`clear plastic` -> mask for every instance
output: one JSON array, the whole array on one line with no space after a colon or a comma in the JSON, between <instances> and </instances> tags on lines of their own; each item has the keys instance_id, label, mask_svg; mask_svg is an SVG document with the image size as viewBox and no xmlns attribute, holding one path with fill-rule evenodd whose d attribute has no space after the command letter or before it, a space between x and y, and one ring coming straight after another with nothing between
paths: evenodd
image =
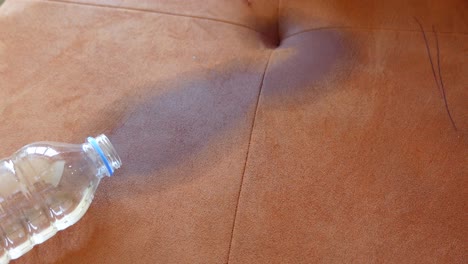
<instances>
[{"instance_id":1,"label":"clear plastic","mask_svg":"<svg viewBox=\"0 0 468 264\"><path fill-rule=\"evenodd\" d=\"M28 145L20 149L12 156L0 161L0 264L4 264L23 255L35 246L45 241L60 231L76 223L86 212L92 200L101 178L112 175L113 171L121 166L121 161L106 135L101 135L95 138L88 138L88 142L78 145L48 142L39 142Z\"/></svg>"}]
</instances>

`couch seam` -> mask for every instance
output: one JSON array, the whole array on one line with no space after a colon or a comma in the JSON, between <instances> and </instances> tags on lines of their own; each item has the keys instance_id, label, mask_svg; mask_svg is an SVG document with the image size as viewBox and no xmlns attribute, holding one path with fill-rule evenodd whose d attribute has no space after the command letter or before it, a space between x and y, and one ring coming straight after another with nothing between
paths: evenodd
<instances>
[{"instance_id":1,"label":"couch seam","mask_svg":"<svg viewBox=\"0 0 468 264\"><path fill-rule=\"evenodd\" d=\"M281 44L281 42L283 39L281 35L282 35L281 29L280 18L280 14L281 10L282 2L281 0L278 0L276 22L277 31L277 35L279 40L279 44Z\"/></svg>"},{"instance_id":2,"label":"couch seam","mask_svg":"<svg viewBox=\"0 0 468 264\"><path fill-rule=\"evenodd\" d=\"M259 31L254 28L247 25L221 19L206 17L193 15L173 13L172 12L160 11L148 9L141 8L123 7L109 5L101 4L85 3L64 1L60 0L32 0L38 2L46 2L59 3L71 5L75 5L92 7L97 8L105 8L119 10L148 13L151 14L158 14L171 16L182 17L211 21L221 23L228 24L234 26L241 27L255 32L259 34L264 34L263 32Z\"/></svg>"},{"instance_id":3,"label":"couch seam","mask_svg":"<svg viewBox=\"0 0 468 264\"><path fill-rule=\"evenodd\" d=\"M242 172L240 185L238 193L237 199L232 226L230 239L228 249L226 262L224 263L229 263L230 258L231 254L232 246L237 219L239 206L241 198L244 180L249 157L250 153L250 149L253 136L253 132L255 128L256 119L259 107L260 99L264 84L265 79L270 63L272 55L275 50L273 49L270 53L267 60L264 71L262 75L262 79L260 83L256 101L254 115L252 119L249 139L246 152L246 155Z\"/></svg>"},{"instance_id":4,"label":"couch seam","mask_svg":"<svg viewBox=\"0 0 468 264\"><path fill-rule=\"evenodd\" d=\"M306 33L315 31L328 30L336 30L340 29L345 30L351 30L372 31L381 31L402 32L411 32L420 33L420 30L414 29L408 29L386 28L377 28L365 27L343 26L329 26L325 27L320 27L303 30L293 33L284 37L282 40L283 41L286 39L300 35ZM457 32L443 31L439 31L436 33L442 34L463 35L468 35L468 32ZM433 34L433 31L425 31L428 32L432 32Z\"/></svg>"}]
</instances>

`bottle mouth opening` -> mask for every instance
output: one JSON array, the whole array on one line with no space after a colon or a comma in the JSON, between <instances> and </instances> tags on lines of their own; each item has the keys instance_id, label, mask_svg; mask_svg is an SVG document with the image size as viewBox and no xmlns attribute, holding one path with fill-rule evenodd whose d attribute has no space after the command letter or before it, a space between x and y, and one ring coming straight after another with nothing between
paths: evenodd
<instances>
[{"instance_id":1,"label":"bottle mouth opening","mask_svg":"<svg viewBox=\"0 0 468 264\"><path fill-rule=\"evenodd\" d=\"M109 172L109 176L113 175L114 171L119 168L120 168L122 163L120 158L112 144L108 138L103 133L95 138L90 137L89 136L87 140L95 150L98 154L106 167L108 172Z\"/></svg>"}]
</instances>

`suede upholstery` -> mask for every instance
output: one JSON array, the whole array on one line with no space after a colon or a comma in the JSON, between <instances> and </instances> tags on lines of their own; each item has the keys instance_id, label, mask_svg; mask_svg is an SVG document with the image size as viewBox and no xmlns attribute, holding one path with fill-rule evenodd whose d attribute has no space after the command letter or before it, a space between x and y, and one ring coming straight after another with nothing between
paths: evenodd
<instances>
[{"instance_id":1,"label":"suede upholstery","mask_svg":"<svg viewBox=\"0 0 468 264\"><path fill-rule=\"evenodd\" d=\"M43 140L81 143L89 135L107 134L122 157L123 167L111 178L103 179L88 213L79 222L12 263L439 263L465 263L467 257L467 228L468 36L468 2L463 0L357 1L335 0L183 0L166 1L136 0L7 0L0 8L0 134L2 141L1 156L7 156L26 143Z\"/></svg>"}]
</instances>

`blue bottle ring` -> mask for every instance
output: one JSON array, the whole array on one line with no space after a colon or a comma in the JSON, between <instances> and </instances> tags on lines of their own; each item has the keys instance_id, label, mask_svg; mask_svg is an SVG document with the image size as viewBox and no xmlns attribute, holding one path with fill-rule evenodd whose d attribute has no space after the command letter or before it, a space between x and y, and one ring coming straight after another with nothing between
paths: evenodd
<instances>
[{"instance_id":1,"label":"blue bottle ring","mask_svg":"<svg viewBox=\"0 0 468 264\"><path fill-rule=\"evenodd\" d=\"M101 158L105 165L111 177L112 174L113 176L113 172L114 172L108 160L104 154L104 153L100 147L95 139L91 137L88 137L87 140L93 147Z\"/></svg>"}]
</instances>

